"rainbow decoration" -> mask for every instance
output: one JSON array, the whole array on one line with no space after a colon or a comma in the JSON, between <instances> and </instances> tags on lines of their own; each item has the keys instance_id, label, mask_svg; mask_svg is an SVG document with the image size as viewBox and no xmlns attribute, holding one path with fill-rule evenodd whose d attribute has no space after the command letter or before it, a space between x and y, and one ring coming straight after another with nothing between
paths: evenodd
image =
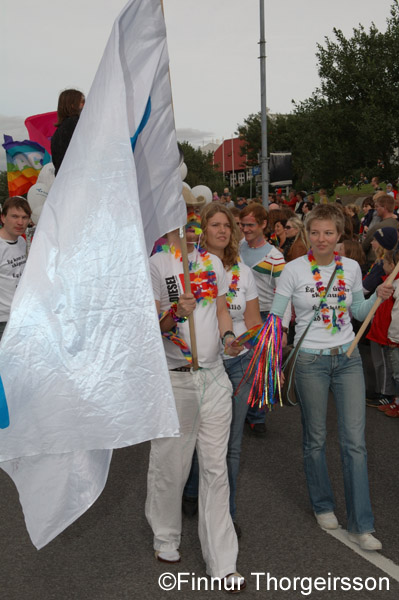
<instances>
[{"instance_id":1,"label":"rainbow decoration","mask_svg":"<svg viewBox=\"0 0 399 600\"><path fill-rule=\"evenodd\" d=\"M285 266L285 262L283 261L280 263L271 262L266 260L263 260L253 267L254 270L262 274L269 275L273 275L273 277L279 277Z\"/></svg>"},{"instance_id":2,"label":"rainbow decoration","mask_svg":"<svg viewBox=\"0 0 399 600\"><path fill-rule=\"evenodd\" d=\"M236 395L242 382L248 379L253 375L252 385L248 398L248 403L252 406L257 405L258 407L269 406L279 402L282 406L281 383L282 349L281 339L282 337L282 326L281 319L273 314L269 314L264 324L260 326L258 331L253 338L254 348L253 355L246 371L237 389ZM246 332L241 338L250 332Z\"/></svg>"},{"instance_id":3,"label":"rainbow decoration","mask_svg":"<svg viewBox=\"0 0 399 600\"><path fill-rule=\"evenodd\" d=\"M253 348L257 344L259 340L258 335L263 325L259 324L251 328L239 336L235 339L232 345L235 346L244 346L249 349Z\"/></svg>"},{"instance_id":4,"label":"rainbow decoration","mask_svg":"<svg viewBox=\"0 0 399 600\"><path fill-rule=\"evenodd\" d=\"M184 357L190 365L192 363L192 356L191 351L189 347L185 341L179 336L179 331L177 325L171 330L162 333L162 337L169 340L173 343L180 348ZM167 316L170 310L165 310L159 314L159 321L161 322L163 318Z\"/></svg>"},{"instance_id":5,"label":"rainbow decoration","mask_svg":"<svg viewBox=\"0 0 399 600\"><path fill-rule=\"evenodd\" d=\"M240 276L240 268L237 262L235 262L231 269L232 276L228 291L226 294L226 300L228 308L231 306L233 298L237 295L237 289Z\"/></svg>"},{"instance_id":6,"label":"rainbow decoration","mask_svg":"<svg viewBox=\"0 0 399 600\"><path fill-rule=\"evenodd\" d=\"M14 196L26 194L30 188L37 180L40 170L42 169L45 150L40 144L27 140L20 142L15 142L11 136L4 135L4 141L3 146L6 152L7 162L7 179L10 196Z\"/></svg>"},{"instance_id":7,"label":"rainbow decoration","mask_svg":"<svg viewBox=\"0 0 399 600\"><path fill-rule=\"evenodd\" d=\"M187 213L187 220L186 229L191 228L193 228L195 233L199 236L202 232L202 231L199 213L195 211L191 210Z\"/></svg>"},{"instance_id":8,"label":"rainbow decoration","mask_svg":"<svg viewBox=\"0 0 399 600\"><path fill-rule=\"evenodd\" d=\"M330 308L325 300L326 290L322 281L320 271L312 251L311 248L308 252L308 259L310 263L313 276L316 283L316 288L321 300L320 305L320 310L323 322L332 335L338 332L345 323L344 320L344 316L347 310L346 305L346 295L344 275L342 260L340 256L337 252L334 252L334 258L336 266L336 272L338 292L338 315L336 315L336 311L333 307L332 316L332 321L330 317Z\"/></svg>"}]
</instances>

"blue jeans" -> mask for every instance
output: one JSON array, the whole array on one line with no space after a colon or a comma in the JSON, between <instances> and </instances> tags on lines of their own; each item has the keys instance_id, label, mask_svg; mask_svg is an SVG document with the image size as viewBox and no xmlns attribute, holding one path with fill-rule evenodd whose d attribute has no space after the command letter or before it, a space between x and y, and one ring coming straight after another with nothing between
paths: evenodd
<instances>
[{"instance_id":1,"label":"blue jeans","mask_svg":"<svg viewBox=\"0 0 399 600\"><path fill-rule=\"evenodd\" d=\"M339 440L343 473L348 526L348 531L354 533L365 533L374 531L374 520L370 502L367 466L367 453L365 443L365 389L361 358L357 348L349 359L345 354L331 356L299 352L295 374L295 384L302 415L304 466L310 500L315 514L321 514L334 511L335 502L328 474L326 459L326 429L327 409L329 389L333 394L337 412Z\"/></svg>"},{"instance_id":2,"label":"blue jeans","mask_svg":"<svg viewBox=\"0 0 399 600\"><path fill-rule=\"evenodd\" d=\"M227 456L227 461L230 490L230 513L233 520L235 520L236 512L236 507L235 498L240 459L241 447L243 431L245 420L248 410L247 400L251 387L253 376L249 379L251 380L243 382L237 395L233 395L232 400L232 419L229 438ZM245 373L251 359L252 353L248 352L244 354L224 361L224 366L235 391ZM198 459L196 453L194 453L191 470L184 491L184 495L190 497L198 497L198 482L199 474Z\"/></svg>"}]
</instances>

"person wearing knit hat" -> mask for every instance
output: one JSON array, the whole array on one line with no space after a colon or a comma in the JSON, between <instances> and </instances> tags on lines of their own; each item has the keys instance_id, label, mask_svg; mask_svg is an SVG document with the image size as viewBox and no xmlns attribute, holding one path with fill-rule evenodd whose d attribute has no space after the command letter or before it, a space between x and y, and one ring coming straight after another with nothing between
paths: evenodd
<instances>
[{"instance_id":1,"label":"person wearing knit hat","mask_svg":"<svg viewBox=\"0 0 399 600\"><path fill-rule=\"evenodd\" d=\"M380 246L386 250L393 250L398 242L398 232L395 228L389 227L384 227L377 230L374 234L374 240L376 240Z\"/></svg>"}]
</instances>

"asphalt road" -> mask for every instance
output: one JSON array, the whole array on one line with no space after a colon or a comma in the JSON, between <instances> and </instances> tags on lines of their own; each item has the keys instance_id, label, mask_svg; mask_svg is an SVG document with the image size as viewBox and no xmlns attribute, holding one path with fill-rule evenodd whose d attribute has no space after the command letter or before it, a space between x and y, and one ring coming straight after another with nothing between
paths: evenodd
<instances>
[{"instance_id":1,"label":"asphalt road","mask_svg":"<svg viewBox=\"0 0 399 600\"><path fill-rule=\"evenodd\" d=\"M183 518L182 563L166 567L154 559L151 532L144 515L146 476L149 447L148 443L115 451L106 488L94 506L55 540L39 551L34 548L27 534L14 484L0 469L0 587L2 600L86 600L177 599L205 598L212 592L214 598L226 598L226 591L204 591L204 583L195 579L205 575L197 533L197 519ZM268 418L268 432L266 438L256 438L245 429L238 495L238 520L242 528L238 569L248 580L247 588L241 596L250 599L290 600L299 598L324 599L395 599L399 597L399 583L378 567L317 526L309 505L302 467L301 448L301 430L299 409L286 407L275 410ZM367 554L373 561L376 554L381 554L399 566L399 488L398 467L399 445L399 419L389 419L375 409L367 408L367 435L371 492L376 522L376 534L383 543L382 553ZM328 450L330 473L337 500L337 516L344 529L346 520L334 407L332 402L329 414L329 441ZM180 583L180 590L162 591L158 578L167 571L189 581ZM380 585L383 591L372 591L372 587ZM370 588L359 591L352 588L361 586Z\"/></svg>"}]
</instances>

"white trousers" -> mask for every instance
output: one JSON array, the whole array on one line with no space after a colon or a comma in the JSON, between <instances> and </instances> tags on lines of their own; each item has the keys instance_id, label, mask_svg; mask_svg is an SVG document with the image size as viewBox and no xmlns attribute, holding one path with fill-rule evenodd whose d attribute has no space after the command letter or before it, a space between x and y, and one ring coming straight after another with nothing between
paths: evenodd
<instances>
[{"instance_id":1,"label":"white trousers","mask_svg":"<svg viewBox=\"0 0 399 600\"><path fill-rule=\"evenodd\" d=\"M193 453L196 446L199 460L199 491L198 524L199 537L208 575L220 578L236 571L238 544L229 509L229 488L226 458L232 411L232 386L222 364L220 367L189 372L170 372L180 426L181 437L175 438L164 438L152 440L147 485L146 516L154 534L154 550L168 551L180 548L182 517L182 494L190 470Z\"/></svg>"}]
</instances>

